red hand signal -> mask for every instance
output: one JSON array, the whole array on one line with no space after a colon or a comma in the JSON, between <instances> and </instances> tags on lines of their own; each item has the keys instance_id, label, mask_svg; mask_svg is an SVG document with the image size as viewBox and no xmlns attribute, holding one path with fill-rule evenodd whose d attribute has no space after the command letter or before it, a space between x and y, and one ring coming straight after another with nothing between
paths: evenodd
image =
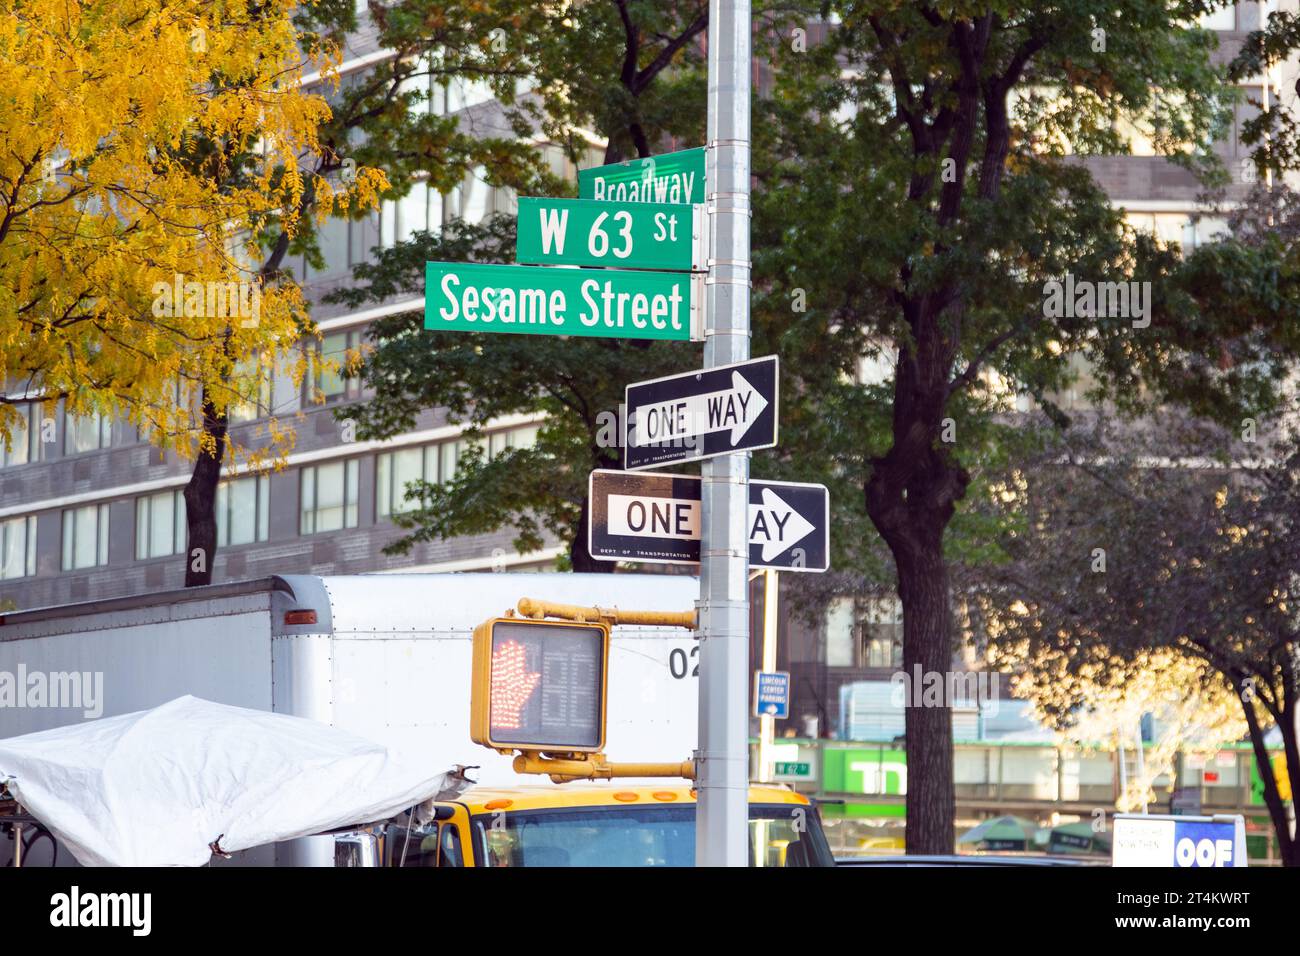
<instances>
[{"instance_id":1,"label":"red hand signal","mask_svg":"<svg viewBox=\"0 0 1300 956\"><path fill-rule=\"evenodd\" d=\"M526 647L516 640L505 640L492 654L492 668L490 714L491 723L494 728L517 729L521 727L521 715L541 678L540 672L528 672L526 662Z\"/></svg>"}]
</instances>

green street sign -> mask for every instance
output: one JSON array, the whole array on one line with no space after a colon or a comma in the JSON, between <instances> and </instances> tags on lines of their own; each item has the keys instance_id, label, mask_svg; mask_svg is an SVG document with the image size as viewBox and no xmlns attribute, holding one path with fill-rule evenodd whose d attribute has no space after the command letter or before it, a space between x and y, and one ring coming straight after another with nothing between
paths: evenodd
<instances>
[{"instance_id":1,"label":"green street sign","mask_svg":"<svg viewBox=\"0 0 1300 956\"><path fill-rule=\"evenodd\" d=\"M773 766L774 775L777 779L800 780L812 780L813 776L811 763L806 761L798 761L794 762L775 762Z\"/></svg>"},{"instance_id":2,"label":"green street sign","mask_svg":"<svg viewBox=\"0 0 1300 956\"><path fill-rule=\"evenodd\" d=\"M703 206L686 204L659 204L520 197L519 202L516 258L519 262L548 265L615 266L624 268L689 271L705 269Z\"/></svg>"},{"instance_id":3,"label":"green street sign","mask_svg":"<svg viewBox=\"0 0 1300 956\"><path fill-rule=\"evenodd\" d=\"M628 202L681 203L697 204L705 202L705 147L582 170L578 172L580 198L604 201Z\"/></svg>"},{"instance_id":4,"label":"green street sign","mask_svg":"<svg viewBox=\"0 0 1300 956\"><path fill-rule=\"evenodd\" d=\"M664 272L643 272L608 269L590 270L528 266L427 262L425 329L687 341L702 339L703 276Z\"/></svg>"}]
</instances>

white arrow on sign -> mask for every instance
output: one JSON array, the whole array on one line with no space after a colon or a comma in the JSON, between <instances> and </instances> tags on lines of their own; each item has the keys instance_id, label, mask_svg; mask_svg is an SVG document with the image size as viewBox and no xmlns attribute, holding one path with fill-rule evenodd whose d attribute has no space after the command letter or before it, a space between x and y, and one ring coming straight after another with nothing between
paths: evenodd
<instances>
[{"instance_id":1,"label":"white arrow on sign","mask_svg":"<svg viewBox=\"0 0 1300 956\"><path fill-rule=\"evenodd\" d=\"M815 530L814 526L769 488L763 488L762 493L762 505L751 504L749 509L750 527L749 544L762 544L762 561L768 562L797 543Z\"/></svg>"},{"instance_id":2,"label":"white arrow on sign","mask_svg":"<svg viewBox=\"0 0 1300 956\"><path fill-rule=\"evenodd\" d=\"M730 429L730 441L733 446L741 439L770 403L737 371L733 371L731 388L669 401L636 406L634 410L635 422L630 439L631 443L638 446L677 440Z\"/></svg>"}]
</instances>

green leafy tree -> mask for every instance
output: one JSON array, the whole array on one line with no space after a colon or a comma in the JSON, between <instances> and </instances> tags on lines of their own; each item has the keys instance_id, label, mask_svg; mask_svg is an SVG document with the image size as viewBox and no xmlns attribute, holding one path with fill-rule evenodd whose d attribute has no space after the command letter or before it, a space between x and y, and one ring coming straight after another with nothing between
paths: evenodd
<instances>
[{"instance_id":1,"label":"green leafy tree","mask_svg":"<svg viewBox=\"0 0 1300 956\"><path fill-rule=\"evenodd\" d=\"M592 560L587 552L587 477L592 469L620 466L619 408L625 383L682 370L692 364L680 345L653 342L425 332L421 313L382 318L371 329L375 346L361 372L377 393L373 401L337 412L356 419L362 437L384 437L410 427L421 409L442 406L468 426L471 437L490 419L508 414L541 413L547 416L534 447L511 449L489 460L477 444L459 464L456 479L444 484L414 483L406 490L419 506L393 519L411 532L389 547L399 553L420 541L514 527L520 552L537 548L548 533L569 544L568 566L579 571L612 572L614 564ZM532 129L534 140L556 144L573 160L586 162L591 143L577 131L592 130L605 142L605 161L644 155L680 136L692 145L702 141L704 113L703 59L699 41L708 19L706 2L649 3L619 0L545 9L505 40L506 56L528 63L530 93L506 101L513 120ZM514 258L514 218L500 217L479 225L453 221L439 235L423 234L380 253L375 262L355 269L358 287L335 293L334 300L356 305L422 286L426 260L508 262ZM559 194L571 187L536 180L533 194ZM397 5L405 18L418 23L414 12L434 5L411 2ZM512 5L487 4L489 19Z\"/></svg>"},{"instance_id":2,"label":"green leafy tree","mask_svg":"<svg viewBox=\"0 0 1300 956\"><path fill-rule=\"evenodd\" d=\"M857 403L838 397L827 411L866 420L834 431L859 440L855 449L836 441L826 451L860 476L865 512L891 553L904 620L904 669L946 673L954 660L952 564L993 557L980 511L961 504L982 473L1032 437L1006 415L1017 398L1038 402L1060 425L1067 418L1051 400L1088 362L1103 394L1124 409L1167 397L1228 421L1277 399L1276 247L1248 249L1232 241L1186 265L1179 249L1129 229L1076 156L1126 153L1125 128L1143 128L1164 155L1213 181L1221 175L1209 150L1232 96L1224 70L1211 65L1212 35L1187 26L1213 4L1133 1L1102 3L834 3L837 18L820 49L782 59L773 96L776 148L768 166L757 163L760 202L779 204L781 229L770 238L794 256L785 268L766 273L774 302L802 289L809 307L789 336L822 338L821 348L841 358L842 378L854 378L859 356L878 357L880 374L856 386ZM909 707L906 712L908 852L951 852L954 810L950 709L946 707ZM1055 309L1049 284L1068 275L1087 282L1150 282L1141 308ZM853 65L849 80L825 65Z\"/></svg>"}]
</instances>

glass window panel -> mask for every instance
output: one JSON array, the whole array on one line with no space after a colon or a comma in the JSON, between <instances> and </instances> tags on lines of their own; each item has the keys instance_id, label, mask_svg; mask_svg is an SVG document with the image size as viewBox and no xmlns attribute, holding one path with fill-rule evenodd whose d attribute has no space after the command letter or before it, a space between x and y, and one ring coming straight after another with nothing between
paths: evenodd
<instances>
[{"instance_id":1,"label":"glass window panel","mask_svg":"<svg viewBox=\"0 0 1300 956\"><path fill-rule=\"evenodd\" d=\"M227 536L228 545L238 545L252 543L255 539L257 524L257 495L256 478L229 482L228 505L225 513L229 529Z\"/></svg>"},{"instance_id":2,"label":"glass window panel","mask_svg":"<svg viewBox=\"0 0 1300 956\"><path fill-rule=\"evenodd\" d=\"M316 531L338 530L344 526L345 488L346 477L342 462L318 467L316 477Z\"/></svg>"},{"instance_id":3,"label":"glass window panel","mask_svg":"<svg viewBox=\"0 0 1300 956\"><path fill-rule=\"evenodd\" d=\"M393 514L408 511L418 506L418 501L406 501L406 487L409 482L422 480L423 476L424 454L422 448L411 448L392 453L391 507Z\"/></svg>"},{"instance_id":4,"label":"glass window panel","mask_svg":"<svg viewBox=\"0 0 1300 956\"><path fill-rule=\"evenodd\" d=\"M97 527L98 509L94 506L74 510L73 568L84 568L93 566L97 559L97 542L98 538Z\"/></svg>"},{"instance_id":5,"label":"glass window panel","mask_svg":"<svg viewBox=\"0 0 1300 956\"><path fill-rule=\"evenodd\" d=\"M313 275L318 276L335 274L346 270L348 262L348 223L346 219L331 216L318 229L318 248L324 260L324 269L310 269Z\"/></svg>"},{"instance_id":6,"label":"glass window panel","mask_svg":"<svg viewBox=\"0 0 1300 956\"><path fill-rule=\"evenodd\" d=\"M380 221L380 245L385 248L393 246L396 241L396 203L391 200L384 200L381 206Z\"/></svg>"},{"instance_id":7,"label":"glass window panel","mask_svg":"<svg viewBox=\"0 0 1300 956\"><path fill-rule=\"evenodd\" d=\"M99 505L96 524L97 538L96 560L98 565L107 565L108 533L108 505Z\"/></svg>"},{"instance_id":8,"label":"glass window panel","mask_svg":"<svg viewBox=\"0 0 1300 956\"><path fill-rule=\"evenodd\" d=\"M484 219L489 209L489 188L482 178L486 172L481 168L477 168L464 179L460 201L460 215L467 223L478 223Z\"/></svg>"},{"instance_id":9,"label":"glass window panel","mask_svg":"<svg viewBox=\"0 0 1300 956\"><path fill-rule=\"evenodd\" d=\"M14 422L10 429L10 446L7 450L0 442L0 467L24 464L28 462L33 435L31 425L33 417L30 407L21 413L21 418Z\"/></svg>"},{"instance_id":10,"label":"glass window panel","mask_svg":"<svg viewBox=\"0 0 1300 956\"><path fill-rule=\"evenodd\" d=\"M136 502L136 517L135 556L137 560L143 560L149 557L148 551L149 531L149 498L139 498Z\"/></svg>"},{"instance_id":11,"label":"glass window panel","mask_svg":"<svg viewBox=\"0 0 1300 956\"><path fill-rule=\"evenodd\" d=\"M187 539L186 503L183 492L178 491L174 493L174 527L173 554L179 554L185 551Z\"/></svg>"},{"instance_id":12,"label":"glass window panel","mask_svg":"<svg viewBox=\"0 0 1300 956\"><path fill-rule=\"evenodd\" d=\"M443 194L430 190L428 200L428 223L430 232L440 232L442 225L445 221L445 202Z\"/></svg>"},{"instance_id":13,"label":"glass window panel","mask_svg":"<svg viewBox=\"0 0 1300 956\"><path fill-rule=\"evenodd\" d=\"M22 517L0 522L0 580L21 577L32 572L28 569L29 539L34 536L34 519Z\"/></svg>"},{"instance_id":14,"label":"glass window panel","mask_svg":"<svg viewBox=\"0 0 1300 956\"><path fill-rule=\"evenodd\" d=\"M305 534L316 532L315 519L315 504L316 468L304 468L301 473L300 514L300 533Z\"/></svg>"},{"instance_id":15,"label":"glass window panel","mask_svg":"<svg viewBox=\"0 0 1300 956\"><path fill-rule=\"evenodd\" d=\"M258 524L257 532L259 541L265 541L269 539L269 476L258 476L257 482Z\"/></svg>"},{"instance_id":16,"label":"glass window panel","mask_svg":"<svg viewBox=\"0 0 1300 956\"><path fill-rule=\"evenodd\" d=\"M61 566L65 571L107 564L108 505L90 505L81 508L65 510L62 517L63 524L62 529L63 542Z\"/></svg>"},{"instance_id":17,"label":"glass window panel","mask_svg":"<svg viewBox=\"0 0 1300 956\"><path fill-rule=\"evenodd\" d=\"M353 459L346 463L346 490L345 495L346 499L345 522L345 527L355 527L358 522L358 486L359 460Z\"/></svg>"},{"instance_id":18,"label":"glass window panel","mask_svg":"<svg viewBox=\"0 0 1300 956\"><path fill-rule=\"evenodd\" d=\"M464 440L445 442L440 447L441 462L440 473L440 481L445 483L453 479L457 473L459 460L465 445Z\"/></svg>"},{"instance_id":19,"label":"glass window panel","mask_svg":"<svg viewBox=\"0 0 1300 956\"><path fill-rule=\"evenodd\" d=\"M228 415L231 423L240 423L254 420L268 411L271 403L271 369L258 359L249 359L237 364L235 372L242 401L231 402L228 409Z\"/></svg>"},{"instance_id":20,"label":"glass window panel","mask_svg":"<svg viewBox=\"0 0 1300 956\"><path fill-rule=\"evenodd\" d=\"M229 522L227 518L229 495L229 482L224 482L218 485L216 499L217 540L219 548L229 544Z\"/></svg>"},{"instance_id":21,"label":"glass window panel","mask_svg":"<svg viewBox=\"0 0 1300 956\"><path fill-rule=\"evenodd\" d=\"M428 229L428 212L429 190L427 183L421 181L413 184L407 194L398 200L398 210L397 239L401 241L410 240L414 234Z\"/></svg>"},{"instance_id":22,"label":"glass window panel","mask_svg":"<svg viewBox=\"0 0 1300 956\"><path fill-rule=\"evenodd\" d=\"M385 453L377 456L376 471L377 512L381 516L391 514L391 479L392 453Z\"/></svg>"},{"instance_id":23,"label":"glass window panel","mask_svg":"<svg viewBox=\"0 0 1300 956\"><path fill-rule=\"evenodd\" d=\"M324 336L321 346L320 354L322 359L318 369L318 388L326 398L342 395L347 387L343 367L345 363L348 345L348 333L333 333ZM327 367L326 362L332 362L338 365L333 368Z\"/></svg>"},{"instance_id":24,"label":"glass window panel","mask_svg":"<svg viewBox=\"0 0 1300 956\"><path fill-rule=\"evenodd\" d=\"M174 541L174 533L175 503L171 492L150 496L148 508L150 513L149 522L149 557L155 557L171 554Z\"/></svg>"},{"instance_id":25,"label":"glass window panel","mask_svg":"<svg viewBox=\"0 0 1300 956\"><path fill-rule=\"evenodd\" d=\"M61 569L66 570L72 569L72 554L73 532L74 528L73 515L72 511L63 511L62 517Z\"/></svg>"},{"instance_id":26,"label":"glass window panel","mask_svg":"<svg viewBox=\"0 0 1300 956\"><path fill-rule=\"evenodd\" d=\"M78 454L95 450L99 447L100 423L98 414L84 415L66 414L65 419L65 454Z\"/></svg>"},{"instance_id":27,"label":"glass window panel","mask_svg":"<svg viewBox=\"0 0 1300 956\"><path fill-rule=\"evenodd\" d=\"M359 458L344 462L339 462L306 468L302 470L300 533L307 534L337 530L346 527L355 527L358 519L358 490Z\"/></svg>"},{"instance_id":28,"label":"glass window panel","mask_svg":"<svg viewBox=\"0 0 1300 956\"><path fill-rule=\"evenodd\" d=\"M1236 15L1235 4L1229 4L1225 7L1205 13L1197 17L1197 25L1204 29L1222 31L1233 31L1236 27Z\"/></svg>"}]
</instances>

